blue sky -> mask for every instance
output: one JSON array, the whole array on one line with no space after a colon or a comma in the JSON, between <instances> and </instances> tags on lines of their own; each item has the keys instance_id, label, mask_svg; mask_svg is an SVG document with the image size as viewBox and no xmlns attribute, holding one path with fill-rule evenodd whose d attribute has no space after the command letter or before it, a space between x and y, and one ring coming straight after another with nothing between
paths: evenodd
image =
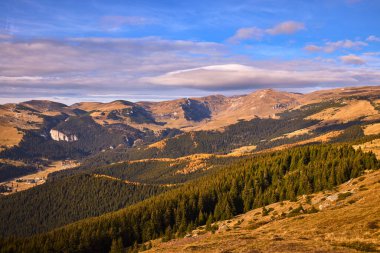
<instances>
[{"instance_id":1,"label":"blue sky","mask_svg":"<svg viewBox=\"0 0 380 253\"><path fill-rule=\"evenodd\" d=\"M276 88L284 90L305 92L324 88L365 85L380 85L380 1L375 0L263 1L164 1L73 1L1 0L0 5L0 84L2 88L0 103L39 98L44 98L70 103L82 100L110 101L114 99L143 100L159 100L187 96L199 96L213 93L238 94L264 88Z\"/></svg>"}]
</instances>

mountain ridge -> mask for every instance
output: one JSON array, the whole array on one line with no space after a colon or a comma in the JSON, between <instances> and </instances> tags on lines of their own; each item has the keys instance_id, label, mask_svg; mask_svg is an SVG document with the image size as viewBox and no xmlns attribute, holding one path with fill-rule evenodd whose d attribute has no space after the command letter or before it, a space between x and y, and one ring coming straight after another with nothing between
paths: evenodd
<instances>
[{"instance_id":1,"label":"mountain ridge","mask_svg":"<svg viewBox=\"0 0 380 253\"><path fill-rule=\"evenodd\" d=\"M183 98L175 100L158 102L135 102L116 100L109 103L91 102L76 103L70 106L50 101L28 101L17 104L8 104L0 106L0 133L5 133L0 136L0 157L13 160L21 160L27 163L37 160L41 163L65 159L87 160L83 164L103 165L108 162L157 158L175 158L202 153L221 154L236 153L252 153L313 143L344 141L370 136L377 136L377 126L380 122L380 87L367 86L324 90L303 94L268 89L258 90L249 94L228 97L221 95L214 95L198 98ZM67 137L59 138L53 134L58 132ZM68 142L63 140L76 140Z\"/></svg>"}]
</instances>

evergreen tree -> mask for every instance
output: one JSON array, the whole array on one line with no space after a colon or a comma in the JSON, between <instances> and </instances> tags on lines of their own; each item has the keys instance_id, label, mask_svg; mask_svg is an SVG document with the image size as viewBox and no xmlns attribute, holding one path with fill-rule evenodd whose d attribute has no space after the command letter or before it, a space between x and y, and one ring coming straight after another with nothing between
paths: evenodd
<instances>
[{"instance_id":1,"label":"evergreen tree","mask_svg":"<svg viewBox=\"0 0 380 253\"><path fill-rule=\"evenodd\" d=\"M211 231L211 227L213 222L213 218L211 213L208 217L206 224L206 231Z\"/></svg>"},{"instance_id":2,"label":"evergreen tree","mask_svg":"<svg viewBox=\"0 0 380 253\"><path fill-rule=\"evenodd\" d=\"M112 253L123 253L124 251L124 249L121 237L117 238L119 239L113 239L112 242L111 247L109 252Z\"/></svg>"}]
</instances>

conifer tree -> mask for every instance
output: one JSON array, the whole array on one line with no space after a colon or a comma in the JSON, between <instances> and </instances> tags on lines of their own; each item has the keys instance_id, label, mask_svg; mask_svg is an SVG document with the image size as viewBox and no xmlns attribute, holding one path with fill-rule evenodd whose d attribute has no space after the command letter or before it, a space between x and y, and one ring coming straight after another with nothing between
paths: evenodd
<instances>
[{"instance_id":1,"label":"conifer tree","mask_svg":"<svg viewBox=\"0 0 380 253\"><path fill-rule=\"evenodd\" d=\"M113 239L112 242L111 247L109 252L112 253L123 253L124 251L124 249L121 237L117 238L119 239Z\"/></svg>"}]
</instances>

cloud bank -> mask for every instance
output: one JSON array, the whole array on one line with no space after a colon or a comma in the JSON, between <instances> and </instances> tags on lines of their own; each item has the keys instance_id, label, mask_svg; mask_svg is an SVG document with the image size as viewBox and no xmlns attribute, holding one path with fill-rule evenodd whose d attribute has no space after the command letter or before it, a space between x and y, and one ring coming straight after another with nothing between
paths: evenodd
<instances>
[{"instance_id":1,"label":"cloud bank","mask_svg":"<svg viewBox=\"0 0 380 253\"><path fill-rule=\"evenodd\" d=\"M320 46L312 44L306 46L303 48L307 51L314 52L320 52L331 53L341 49L352 49L357 50L362 48L369 45L368 44L368 43L361 41L343 40L339 40L341 41L330 42L326 42L324 45Z\"/></svg>"},{"instance_id":2,"label":"cloud bank","mask_svg":"<svg viewBox=\"0 0 380 253\"><path fill-rule=\"evenodd\" d=\"M131 38L69 38L62 40L25 40L8 36L0 42L0 84L3 97L76 97L80 100L89 96L99 100L99 95L112 94L128 97L139 94L150 99L155 95L196 94L208 92L219 92L263 88L291 88L326 87L352 85L380 85L380 78L376 66L380 66L378 52L357 55L348 53L336 59L324 58L289 60L253 60L230 52L227 45L219 43L183 40L168 40L157 37ZM337 47L352 48L365 45L356 41L346 40L328 43ZM241 37L253 36L254 29L240 33Z\"/></svg>"},{"instance_id":3,"label":"cloud bank","mask_svg":"<svg viewBox=\"0 0 380 253\"><path fill-rule=\"evenodd\" d=\"M188 87L208 90L229 89L260 88L272 87L281 88L308 87L317 86L356 85L360 85L365 80L368 84L373 83L378 83L380 79L380 73L375 71L350 70L338 69L304 70L276 70L260 68L236 64L228 64L226 65L216 65L170 72L159 76L148 78L144 78L145 81L160 85ZM359 59L347 55L344 60L354 64L358 64Z\"/></svg>"}]
</instances>

